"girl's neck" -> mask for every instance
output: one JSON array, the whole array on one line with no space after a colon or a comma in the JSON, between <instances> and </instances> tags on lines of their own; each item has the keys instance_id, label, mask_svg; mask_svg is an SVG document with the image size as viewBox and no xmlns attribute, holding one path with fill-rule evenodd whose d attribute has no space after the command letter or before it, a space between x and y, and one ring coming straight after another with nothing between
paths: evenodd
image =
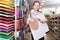
<instances>
[{"instance_id":1,"label":"girl's neck","mask_svg":"<svg viewBox=\"0 0 60 40\"><path fill-rule=\"evenodd\" d=\"M40 11L33 10L33 11L38 13Z\"/></svg>"}]
</instances>

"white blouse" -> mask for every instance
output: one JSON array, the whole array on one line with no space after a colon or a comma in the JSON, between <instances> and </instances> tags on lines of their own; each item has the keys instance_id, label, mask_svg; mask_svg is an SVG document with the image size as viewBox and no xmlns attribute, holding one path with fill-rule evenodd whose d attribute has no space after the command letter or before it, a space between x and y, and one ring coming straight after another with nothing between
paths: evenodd
<instances>
[{"instance_id":1,"label":"white blouse","mask_svg":"<svg viewBox=\"0 0 60 40\"><path fill-rule=\"evenodd\" d=\"M28 16L28 20L32 17L33 18L40 18L41 22L40 20L39 22L38 20L38 24L39 26L37 30L34 30L30 28L31 30L31 32L33 36L34 40L38 40L46 35L46 31L47 33L49 31L47 23L42 23L41 21L42 21L46 19L44 15L45 14L38 12L40 13L32 12L31 11L31 16L30 18L30 13Z\"/></svg>"}]
</instances>

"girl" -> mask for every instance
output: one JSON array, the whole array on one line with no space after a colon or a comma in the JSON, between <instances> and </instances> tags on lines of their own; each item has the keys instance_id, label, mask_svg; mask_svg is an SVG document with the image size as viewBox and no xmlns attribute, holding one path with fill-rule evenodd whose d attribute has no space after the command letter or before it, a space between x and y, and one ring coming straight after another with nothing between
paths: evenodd
<instances>
[{"instance_id":1,"label":"girl","mask_svg":"<svg viewBox=\"0 0 60 40\"><path fill-rule=\"evenodd\" d=\"M28 16L27 23L30 27L33 38L32 40L44 40L44 36L47 34L45 33L49 31L46 21L47 23L47 20L42 12L39 12L40 6L40 2L39 1L35 1L33 4L33 8L29 15Z\"/></svg>"}]
</instances>

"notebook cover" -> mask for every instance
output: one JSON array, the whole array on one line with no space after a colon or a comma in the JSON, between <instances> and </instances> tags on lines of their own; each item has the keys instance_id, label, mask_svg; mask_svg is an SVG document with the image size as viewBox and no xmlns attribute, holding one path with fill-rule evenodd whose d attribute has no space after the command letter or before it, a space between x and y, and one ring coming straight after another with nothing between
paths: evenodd
<instances>
[{"instance_id":1,"label":"notebook cover","mask_svg":"<svg viewBox=\"0 0 60 40\"><path fill-rule=\"evenodd\" d=\"M13 38L6 39L2 38L0 38L0 40L13 40Z\"/></svg>"},{"instance_id":2,"label":"notebook cover","mask_svg":"<svg viewBox=\"0 0 60 40\"><path fill-rule=\"evenodd\" d=\"M0 35L1 37L0 38L7 39L13 38L13 34L12 34L8 36L2 35Z\"/></svg>"},{"instance_id":3,"label":"notebook cover","mask_svg":"<svg viewBox=\"0 0 60 40\"><path fill-rule=\"evenodd\" d=\"M1 4L7 6L14 8L14 6L13 5L3 4L5 3L0 3Z\"/></svg>"},{"instance_id":4,"label":"notebook cover","mask_svg":"<svg viewBox=\"0 0 60 40\"><path fill-rule=\"evenodd\" d=\"M13 7L12 3L5 1L0 1L0 3L8 5L12 7Z\"/></svg>"},{"instance_id":5,"label":"notebook cover","mask_svg":"<svg viewBox=\"0 0 60 40\"><path fill-rule=\"evenodd\" d=\"M11 17L15 17L13 16L9 15L1 13L0 12L0 16Z\"/></svg>"},{"instance_id":6,"label":"notebook cover","mask_svg":"<svg viewBox=\"0 0 60 40\"><path fill-rule=\"evenodd\" d=\"M9 13L0 11L0 14L8 15L13 16L15 16L11 13Z\"/></svg>"},{"instance_id":7,"label":"notebook cover","mask_svg":"<svg viewBox=\"0 0 60 40\"><path fill-rule=\"evenodd\" d=\"M0 23L0 25L6 26L10 26L15 24L8 24Z\"/></svg>"},{"instance_id":8,"label":"notebook cover","mask_svg":"<svg viewBox=\"0 0 60 40\"><path fill-rule=\"evenodd\" d=\"M2 11L10 13L14 13L14 11L10 11L5 9L0 8L0 11Z\"/></svg>"},{"instance_id":9,"label":"notebook cover","mask_svg":"<svg viewBox=\"0 0 60 40\"><path fill-rule=\"evenodd\" d=\"M12 20L7 20L0 17L0 20L6 21L10 22L9 21L14 21ZM10 23L10 24L11 24L12 23Z\"/></svg>"},{"instance_id":10,"label":"notebook cover","mask_svg":"<svg viewBox=\"0 0 60 40\"><path fill-rule=\"evenodd\" d=\"M7 29L9 30L0 28L0 31L5 32L9 32L13 30L13 28Z\"/></svg>"},{"instance_id":11,"label":"notebook cover","mask_svg":"<svg viewBox=\"0 0 60 40\"><path fill-rule=\"evenodd\" d=\"M7 30L11 28L14 28L14 25L6 27L2 25L0 27L2 29L6 29Z\"/></svg>"},{"instance_id":12,"label":"notebook cover","mask_svg":"<svg viewBox=\"0 0 60 40\"><path fill-rule=\"evenodd\" d=\"M1 13L5 14L9 14L14 16L14 13L6 12L7 11L2 11L0 10Z\"/></svg>"},{"instance_id":13,"label":"notebook cover","mask_svg":"<svg viewBox=\"0 0 60 40\"><path fill-rule=\"evenodd\" d=\"M15 10L8 7L2 6L0 6L0 8L3 8L8 9L13 11Z\"/></svg>"},{"instance_id":14,"label":"notebook cover","mask_svg":"<svg viewBox=\"0 0 60 40\"><path fill-rule=\"evenodd\" d=\"M0 16L0 20L3 19L8 21L9 20L15 21L13 19L13 18L6 17L2 16Z\"/></svg>"},{"instance_id":15,"label":"notebook cover","mask_svg":"<svg viewBox=\"0 0 60 40\"><path fill-rule=\"evenodd\" d=\"M13 3L15 1L13 0L1 0L1 1Z\"/></svg>"},{"instance_id":16,"label":"notebook cover","mask_svg":"<svg viewBox=\"0 0 60 40\"><path fill-rule=\"evenodd\" d=\"M0 4L0 6L8 7L9 8L14 9L14 7L12 7L2 4Z\"/></svg>"},{"instance_id":17,"label":"notebook cover","mask_svg":"<svg viewBox=\"0 0 60 40\"><path fill-rule=\"evenodd\" d=\"M10 24L8 23L13 23L14 21L15 20L11 21L7 22L8 21L0 20L0 24L1 22L5 23ZM1 20L1 16L0 18Z\"/></svg>"},{"instance_id":18,"label":"notebook cover","mask_svg":"<svg viewBox=\"0 0 60 40\"><path fill-rule=\"evenodd\" d=\"M13 4L13 2L5 0L1 0L0 2L4 2L9 4Z\"/></svg>"},{"instance_id":19,"label":"notebook cover","mask_svg":"<svg viewBox=\"0 0 60 40\"><path fill-rule=\"evenodd\" d=\"M0 34L5 35L11 35L9 34L14 33L14 31L9 31L11 32L0 32Z\"/></svg>"},{"instance_id":20,"label":"notebook cover","mask_svg":"<svg viewBox=\"0 0 60 40\"><path fill-rule=\"evenodd\" d=\"M15 12L13 11L8 9L2 8L0 8L0 10L5 10L11 12Z\"/></svg>"}]
</instances>

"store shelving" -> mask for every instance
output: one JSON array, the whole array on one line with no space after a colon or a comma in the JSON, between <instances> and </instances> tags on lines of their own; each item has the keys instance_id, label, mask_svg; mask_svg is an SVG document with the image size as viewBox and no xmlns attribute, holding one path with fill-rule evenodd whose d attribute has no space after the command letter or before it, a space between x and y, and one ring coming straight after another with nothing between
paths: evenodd
<instances>
[{"instance_id":1,"label":"store shelving","mask_svg":"<svg viewBox=\"0 0 60 40\"><path fill-rule=\"evenodd\" d=\"M51 32L56 39L56 40L60 40L60 28L59 30L60 26L60 20L59 22L60 18L60 14L54 14L56 15L52 15L49 17L49 21L48 24Z\"/></svg>"},{"instance_id":2,"label":"store shelving","mask_svg":"<svg viewBox=\"0 0 60 40\"><path fill-rule=\"evenodd\" d=\"M14 11L14 4L13 6L14 2L6 0L1 0L0 3L0 40L13 40L14 38L13 39L14 35L14 28L15 26L14 25L15 18L14 14L15 16Z\"/></svg>"},{"instance_id":3,"label":"store shelving","mask_svg":"<svg viewBox=\"0 0 60 40\"><path fill-rule=\"evenodd\" d=\"M19 28L20 29L15 28L18 30L14 30L19 34L16 34L20 36L16 38L18 38L18 40L29 40L27 35L26 26L27 28L26 22L27 18L27 14L25 9L27 8L28 9L25 4L26 0L19 0L21 1L18 0L18 5L15 5L15 8L19 9L14 11L16 11L15 15L16 13L16 21L20 20L19 21L20 26L16 26L18 25L15 26ZM19 31L19 32L18 33L18 31Z\"/></svg>"}]
</instances>

